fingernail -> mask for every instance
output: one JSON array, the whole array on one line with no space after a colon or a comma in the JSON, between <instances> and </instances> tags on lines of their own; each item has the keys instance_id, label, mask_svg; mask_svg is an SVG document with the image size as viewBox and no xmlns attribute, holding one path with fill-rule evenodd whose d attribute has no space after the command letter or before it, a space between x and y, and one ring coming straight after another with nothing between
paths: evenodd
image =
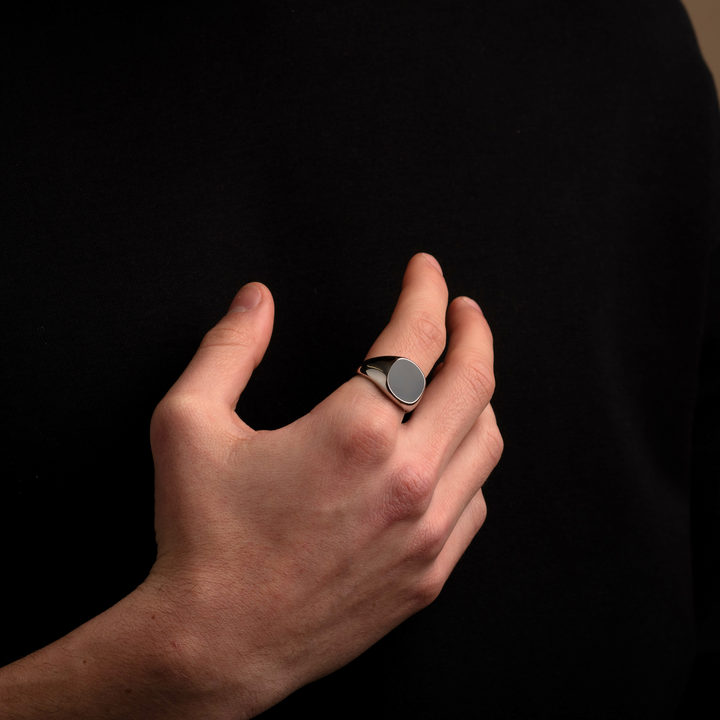
<instances>
[{"instance_id":1,"label":"fingernail","mask_svg":"<svg viewBox=\"0 0 720 720\"><path fill-rule=\"evenodd\" d=\"M464 298L463 298L466 303L477 310L482 314L482 311L480 307L477 303L477 302L470 298L465 296Z\"/></svg>"},{"instance_id":2,"label":"fingernail","mask_svg":"<svg viewBox=\"0 0 720 720\"><path fill-rule=\"evenodd\" d=\"M262 297L261 293L257 287L251 283L243 287L233 301L229 309L228 313L237 312L244 312L252 309L258 305Z\"/></svg>"},{"instance_id":3,"label":"fingernail","mask_svg":"<svg viewBox=\"0 0 720 720\"><path fill-rule=\"evenodd\" d=\"M422 253L425 259L431 264L439 271L442 276L443 274L442 269L438 261L431 255L427 253Z\"/></svg>"}]
</instances>

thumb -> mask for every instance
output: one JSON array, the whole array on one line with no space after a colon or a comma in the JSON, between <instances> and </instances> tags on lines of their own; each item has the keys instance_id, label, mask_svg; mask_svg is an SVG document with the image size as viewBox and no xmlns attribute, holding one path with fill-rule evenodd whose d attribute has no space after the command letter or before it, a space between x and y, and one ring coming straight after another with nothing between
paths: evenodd
<instances>
[{"instance_id":1,"label":"thumb","mask_svg":"<svg viewBox=\"0 0 720 720\"><path fill-rule=\"evenodd\" d=\"M235 297L225 317L205 335L197 352L184 372L172 388L172 392L202 397L205 401L227 407L234 410L239 398L255 368L259 365L268 346L272 332L274 316L274 304L272 296L267 287L261 283L253 282L243 287Z\"/></svg>"}]
</instances>

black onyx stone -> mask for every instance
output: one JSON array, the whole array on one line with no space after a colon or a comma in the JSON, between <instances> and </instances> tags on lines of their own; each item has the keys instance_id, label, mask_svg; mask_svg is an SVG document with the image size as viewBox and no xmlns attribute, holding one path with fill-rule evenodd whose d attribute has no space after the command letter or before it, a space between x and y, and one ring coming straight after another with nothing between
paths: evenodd
<instances>
[{"instance_id":1,"label":"black onyx stone","mask_svg":"<svg viewBox=\"0 0 720 720\"><path fill-rule=\"evenodd\" d=\"M424 390L425 386L425 379L421 370L412 361L402 358L400 358L393 364L388 373L387 378L387 386L396 397L402 402L408 405L411 405L418 401Z\"/></svg>"}]
</instances>

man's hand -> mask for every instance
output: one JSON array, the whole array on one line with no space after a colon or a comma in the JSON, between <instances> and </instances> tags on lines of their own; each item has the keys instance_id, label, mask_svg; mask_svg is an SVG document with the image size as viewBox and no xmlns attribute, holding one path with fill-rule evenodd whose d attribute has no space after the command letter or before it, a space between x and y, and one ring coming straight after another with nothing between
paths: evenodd
<instances>
[{"instance_id":1,"label":"man's hand","mask_svg":"<svg viewBox=\"0 0 720 720\"><path fill-rule=\"evenodd\" d=\"M343 666L437 596L449 574L484 521L486 509L481 487L502 454L502 440L489 402L494 390L492 335L480 310L462 297L447 306L448 290L436 261L420 253L410 260L394 316L365 357L397 355L411 358L428 374L445 347L447 310L448 349L446 359L408 422L402 424L403 412L365 377L354 376L304 417L278 431L253 431L233 411L240 395L263 356L271 336L274 308L269 289L256 282L240 293L233 305L247 307L251 293L259 294L259 304L241 313L236 306L205 337L191 364L156 408L150 427L156 470L156 523L158 558L145 587L171 602L185 637L178 651L185 654L200 683L222 688L225 703L261 712L296 689Z\"/></svg>"},{"instance_id":2,"label":"man's hand","mask_svg":"<svg viewBox=\"0 0 720 720\"><path fill-rule=\"evenodd\" d=\"M501 456L502 442L489 401L494 390L492 336L481 311L461 297L447 306L447 288L436 261L419 253L410 260L395 314L366 356L406 355L429 374L449 338L446 358L408 422L402 423L404 413L367 378L355 375L303 418L277 431L253 431L234 412L239 397L268 346L275 311L269 290L258 282L241 291L227 315L205 337L190 365L156 408L150 427L156 474L156 525L158 557L147 580L118 604L51 645L0 671L0 711L11 720L109 718L238 720L255 716L302 686L343 666L437 596L452 569L484 521L486 510L481 487ZM260 302L249 308L253 291Z\"/></svg>"}]
</instances>

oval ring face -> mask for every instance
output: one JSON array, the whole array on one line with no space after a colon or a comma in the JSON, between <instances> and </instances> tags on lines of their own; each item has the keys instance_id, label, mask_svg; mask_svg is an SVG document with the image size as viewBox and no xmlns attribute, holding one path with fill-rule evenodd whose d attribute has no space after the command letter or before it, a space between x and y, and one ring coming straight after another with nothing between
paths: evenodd
<instances>
[{"instance_id":1,"label":"oval ring face","mask_svg":"<svg viewBox=\"0 0 720 720\"><path fill-rule=\"evenodd\" d=\"M422 394L425 388L425 378L422 372L418 366L410 360L403 358L399 358L392 366L389 371L387 377L387 387L398 400L408 405L412 405L418 401Z\"/></svg>"}]
</instances>

